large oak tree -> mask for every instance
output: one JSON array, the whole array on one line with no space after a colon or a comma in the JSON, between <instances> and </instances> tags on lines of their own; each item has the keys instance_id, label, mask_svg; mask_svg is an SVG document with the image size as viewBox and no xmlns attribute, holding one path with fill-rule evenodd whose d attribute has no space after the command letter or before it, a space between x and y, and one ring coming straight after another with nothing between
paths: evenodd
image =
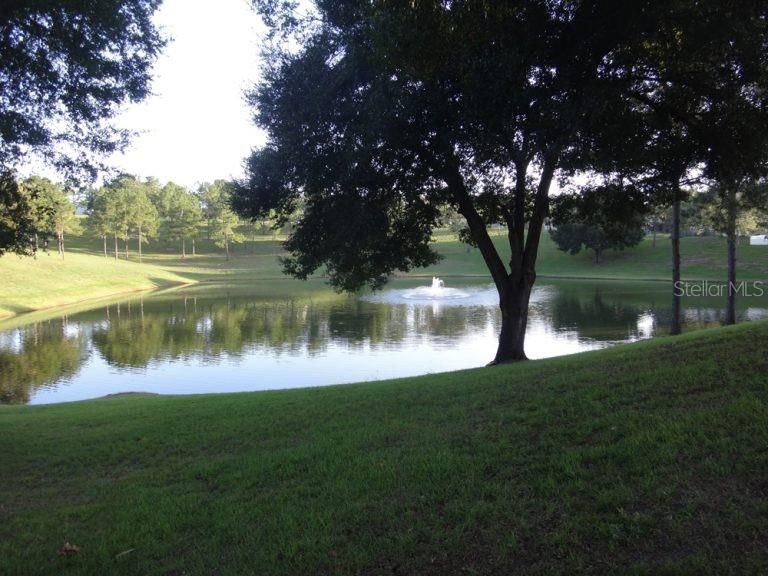
<instances>
[{"instance_id":1,"label":"large oak tree","mask_svg":"<svg viewBox=\"0 0 768 576\"><path fill-rule=\"evenodd\" d=\"M499 294L502 324L495 363L523 359L530 293L536 278L536 258L553 180L580 170L606 166L606 156L621 155L621 141L636 142L637 118L657 103L658 83L676 82L660 54L650 51L667 40L659 36L675 30L684 35L690 13L705 4L709 27L716 27L718 3L592 0L489 2L481 0L365 2L318 0L306 19L296 14L294 2L255 1L273 29L273 42L266 55L267 74L252 96L258 122L269 134L268 144L250 157L248 179L240 184L233 202L241 214L255 219L274 209L284 219L302 202L303 213L287 247L286 271L303 278L324 267L335 287L351 291L367 284L376 289L395 271L431 264L438 258L429 244L442 206L449 204L466 218L470 240L478 246ZM505 262L486 231L490 223L506 224L511 259ZM655 81L638 80L638 74L649 74Z\"/></svg>"}]
</instances>

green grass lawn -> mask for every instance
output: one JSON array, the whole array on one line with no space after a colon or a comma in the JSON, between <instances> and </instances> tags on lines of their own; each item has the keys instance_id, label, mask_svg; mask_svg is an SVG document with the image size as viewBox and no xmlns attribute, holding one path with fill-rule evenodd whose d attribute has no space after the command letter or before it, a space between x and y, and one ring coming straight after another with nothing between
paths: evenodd
<instances>
[{"instance_id":1,"label":"green grass lawn","mask_svg":"<svg viewBox=\"0 0 768 576\"><path fill-rule=\"evenodd\" d=\"M182 259L177 246L154 242L145 247L143 263L139 265L133 242L130 262L103 256L100 240L74 236L67 243L69 251L64 262L54 253L40 253L36 259L6 255L0 259L0 317L175 284L197 282L254 285L264 280L283 278L280 259L283 254L280 241L268 237L238 245L229 262L210 241L200 240L198 254ZM545 233L541 246L537 272L543 277L597 278L637 280L669 280L671 259L668 239L660 237L655 248L649 238L638 247L623 251L605 253L600 264L595 264L592 255L584 253L574 256L559 251ZM726 247L724 238L684 238L682 242L683 278L726 281ZM436 248L445 258L439 263L426 269L415 270L407 276L433 276L452 277L469 276L490 277L478 251L463 244L451 237L437 237ZM768 247L743 245L739 249L739 280L768 280ZM508 250L503 234L494 237L501 254L507 259Z\"/></svg>"},{"instance_id":2,"label":"green grass lawn","mask_svg":"<svg viewBox=\"0 0 768 576\"><path fill-rule=\"evenodd\" d=\"M592 252L583 252L574 256L559 250L545 232L540 247L537 265L538 276L557 277L671 281L671 251L669 238L658 236L655 248L652 239L647 237L639 246L622 251L609 251L602 255L600 263L595 264ZM681 239L682 279L727 281L727 259L725 238L715 237L686 237ZM446 257L443 261L428 269L414 272L418 274L444 276L489 275L478 251L448 237L440 237L437 245L438 251ZM745 280L768 280L768 246L751 246L743 238L738 248L738 278ZM498 235L493 238L498 249L506 261L509 253L506 236Z\"/></svg>"},{"instance_id":3,"label":"green grass lawn","mask_svg":"<svg viewBox=\"0 0 768 576\"><path fill-rule=\"evenodd\" d=\"M41 252L34 258L21 258L15 255L6 255L0 258L0 317L106 297L122 293L153 289L158 287L189 282L187 278L167 267L115 260L89 254L69 253L63 261L56 253Z\"/></svg>"},{"instance_id":4,"label":"green grass lawn","mask_svg":"<svg viewBox=\"0 0 768 576\"><path fill-rule=\"evenodd\" d=\"M768 574L768 322L758 322L542 361L385 382L293 391L186 397L126 397L39 407L0 407L0 574L50 574L202 575L281 574L462 574ZM69 557L56 554L66 541L81 548Z\"/></svg>"},{"instance_id":5,"label":"green grass lawn","mask_svg":"<svg viewBox=\"0 0 768 576\"><path fill-rule=\"evenodd\" d=\"M121 259L115 260L112 254L105 258L98 241L76 237L67 242L69 247L64 259L54 252L39 252L36 258L7 255L0 258L0 318L31 311L73 304L86 300L92 300L161 287L199 282L251 283L265 279L283 278L278 258L281 253L279 241L251 242L228 262L210 243L202 242L202 253L194 257L190 256L183 259L168 246L154 245L147 246L142 263L138 264L136 251L131 252L128 262L121 253Z\"/></svg>"}]
</instances>

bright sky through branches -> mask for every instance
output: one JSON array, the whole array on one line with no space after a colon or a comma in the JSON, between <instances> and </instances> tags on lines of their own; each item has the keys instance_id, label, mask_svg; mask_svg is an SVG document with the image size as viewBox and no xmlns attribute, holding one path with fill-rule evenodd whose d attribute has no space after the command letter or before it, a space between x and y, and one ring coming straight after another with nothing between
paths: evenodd
<instances>
[{"instance_id":1,"label":"bright sky through branches","mask_svg":"<svg viewBox=\"0 0 768 576\"><path fill-rule=\"evenodd\" d=\"M142 103L128 107L120 119L121 126L140 131L124 154L116 155L111 162L116 168L141 177L153 176L164 182L171 180L187 186L203 181L241 176L242 163L252 147L263 143L265 136L253 125L251 112L244 101L243 93L253 85L258 76L258 56L262 27L259 19L246 0L165 0L156 17L156 22L171 40L153 68L153 95Z\"/></svg>"}]
</instances>

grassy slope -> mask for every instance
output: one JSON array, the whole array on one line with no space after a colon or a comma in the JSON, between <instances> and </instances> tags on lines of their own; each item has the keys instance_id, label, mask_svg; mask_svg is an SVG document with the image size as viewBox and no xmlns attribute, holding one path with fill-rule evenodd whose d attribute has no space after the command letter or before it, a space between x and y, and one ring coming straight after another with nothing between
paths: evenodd
<instances>
[{"instance_id":1,"label":"grassy slope","mask_svg":"<svg viewBox=\"0 0 768 576\"><path fill-rule=\"evenodd\" d=\"M176 283L195 282L252 284L282 277L279 257L283 254L279 242L267 239L238 246L232 260L228 262L210 242L199 241L199 255L181 260L175 246L152 244L147 247L143 264L103 258L99 241L76 237L70 240L66 261L62 262L56 254L41 253L36 260L7 256L0 259L0 317L32 310L36 310ZM656 249L649 238L637 248L604 255L602 264L595 265L589 253L574 256L558 251L546 234L542 242L537 270L541 276L557 277L667 280L670 275L670 253L667 239L659 238ZM721 238L684 238L682 242L683 277L688 279L726 280L725 240ZM413 271L412 276L489 276L478 251L449 238L440 237L436 249L446 257L434 267ZM739 278L743 280L768 280L768 248L742 245L739 254ZM498 235L495 239L501 254L506 255L505 238Z\"/></svg>"},{"instance_id":2,"label":"grassy slope","mask_svg":"<svg viewBox=\"0 0 768 576\"><path fill-rule=\"evenodd\" d=\"M184 283L190 281L173 271L162 267L108 259L98 256L77 253L67 254L64 261L55 253L39 253L36 259L8 255L0 259L0 317L50 307L71 304L85 300L107 297L115 294L150 289L172 284Z\"/></svg>"},{"instance_id":3,"label":"grassy slope","mask_svg":"<svg viewBox=\"0 0 768 576\"><path fill-rule=\"evenodd\" d=\"M64 261L55 253L39 253L36 259L8 255L0 258L0 318L33 310L38 310L164 286L202 281L232 282L281 277L278 260L279 246L276 242L254 242L247 252L228 262L221 256L212 252L213 247L204 243L208 253L184 260L164 247L153 247L157 251L146 253L142 264L136 262L136 254L132 252L130 261L105 258L99 251L99 246L83 238L74 238L69 243L69 248Z\"/></svg>"},{"instance_id":4,"label":"grassy slope","mask_svg":"<svg viewBox=\"0 0 768 576\"><path fill-rule=\"evenodd\" d=\"M389 382L296 391L191 397L129 397L41 407L0 407L0 573L5 574L577 574L768 574L768 354L768 323L762 322L621 346L575 356ZM67 541L81 547L81 553L64 559L55 552Z\"/></svg>"},{"instance_id":5,"label":"grassy slope","mask_svg":"<svg viewBox=\"0 0 768 576\"><path fill-rule=\"evenodd\" d=\"M603 255L600 264L595 264L592 253L582 253L574 256L558 250L546 233L542 238L537 264L537 272L542 276L560 277L659 280L669 281L671 274L671 253L668 238L658 237L655 249L651 239L647 237L639 246L623 251L610 251ZM681 239L682 275L684 279L727 280L727 260L725 239L716 237L687 237ZM443 261L425 271L415 271L418 274L448 276L469 274L488 275L478 251L458 242L444 238L438 243L438 251L446 257ZM745 280L768 280L768 247L741 244L738 249L738 278ZM496 236L494 240L500 253L507 259L509 253L504 236Z\"/></svg>"}]
</instances>

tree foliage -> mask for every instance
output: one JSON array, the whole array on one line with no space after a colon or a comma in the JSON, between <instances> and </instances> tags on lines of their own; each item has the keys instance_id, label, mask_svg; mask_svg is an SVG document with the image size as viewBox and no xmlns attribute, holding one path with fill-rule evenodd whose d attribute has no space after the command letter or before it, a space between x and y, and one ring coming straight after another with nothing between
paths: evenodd
<instances>
[{"instance_id":1,"label":"tree foliage","mask_svg":"<svg viewBox=\"0 0 768 576\"><path fill-rule=\"evenodd\" d=\"M34 249L38 249L39 241L43 241L46 250L49 237L57 240L57 249L60 255L64 255L64 240L65 234L81 232L81 228L75 216L75 209L68 196L61 186L46 178L34 176L23 180L22 189L28 201L35 228L34 235Z\"/></svg>"},{"instance_id":2,"label":"tree foliage","mask_svg":"<svg viewBox=\"0 0 768 576\"><path fill-rule=\"evenodd\" d=\"M120 223L120 216L118 202L115 194L108 187L104 187L93 192L88 199L87 207L88 211L87 230L91 234L102 239L104 243L104 254L107 255L107 238L111 236L114 238L114 256L118 259L117 248L117 244L118 230L121 228Z\"/></svg>"},{"instance_id":3,"label":"tree foliage","mask_svg":"<svg viewBox=\"0 0 768 576\"><path fill-rule=\"evenodd\" d=\"M573 255L578 254L582 249L593 250L597 264L602 253L608 249L619 250L636 245L641 242L645 234L645 216L647 212L643 193L635 187L614 185L607 185L593 188L587 188L577 193L564 194L554 199L551 214L552 223L554 227L549 233L560 250L566 251Z\"/></svg>"},{"instance_id":4,"label":"tree foliage","mask_svg":"<svg viewBox=\"0 0 768 576\"><path fill-rule=\"evenodd\" d=\"M148 95L151 66L164 44L152 21L152 16L162 0L67 0L40 0L33 2L11 0L3 3L0 9L0 169L6 169L28 159L34 153L67 175L93 178L99 165L98 158L119 148L125 143L128 133L115 127L110 121L123 103L140 101Z\"/></svg>"},{"instance_id":5,"label":"tree foliage","mask_svg":"<svg viewBox=\"0 0 768 576\"><path fill-rule=\"evenodd\" d=\"M170 241L180 241L182 245L182 257L186 257L186 245L185 241L196 237L203 218L201 207L198 199L181 186L170 181L161 190L156 200L158 212L161 220L160 231L163 237Z\"/></svg>"},{"instance_id":6,"label":"tree foliage","mask_svg":"<svg viewBox=\"0 0 768 576\"><path fill-rule=\"evenodd\" d=\"M231 244L243 241L245 236L239 231L241 222L237 214L232 210L231 205L232 183L222 180L217 180L212 183L202 184L198 193L202 203L205 216L209 223L211 238L217 246L224 248L228 260L229 259Z\"/></svg>"},{"instance_id":7,"label":"tree foliage","mask_svg":"<svg viewBox=\"0 0 768 576\"><path fill-rule=\"evenodd\" d=\"M22 191L13 172L5 171L0 174L0 256L7 252L11 252L21 255L31 255L35 248L31 241L35 232L35 225L28 197Z\"/></svg>"},{"instance_id":8,"label":"tree foliage","mask_svg":"<svg viewBox=\"0 0 768 576\"><path fill-rule=\"evenodd\" d=\"M128 256L128 241L136 238L140 261L142 253L142 245L157 234L159 222L157 210L151 199L158 195L158 183L152 178L142 181L130 175L121 175L108 183L93 195L89 202L89 227L92 233L104 239L106 253L106 235L112 236L114 240L114 257L119 259L118 239L123 240L127 259Z\"/></svg>"},{"instance_id":9,"label":"tree foliage","mask_svg":"<svg viewBox=\"0 0 768 576\"><path fill-rule=\"evenodd\" d=\"M733 224L735 235L740 236L755 234L765 231L768 217L768 186L752 182L745 184L735 191L733 197L737 211ZM729 234L729 213L728 196L716 185L696 195L696 201L699 209L697 214L692 215L692 220L700 227L706 227L723 234Z\"/></svg>"}]
</instances>

